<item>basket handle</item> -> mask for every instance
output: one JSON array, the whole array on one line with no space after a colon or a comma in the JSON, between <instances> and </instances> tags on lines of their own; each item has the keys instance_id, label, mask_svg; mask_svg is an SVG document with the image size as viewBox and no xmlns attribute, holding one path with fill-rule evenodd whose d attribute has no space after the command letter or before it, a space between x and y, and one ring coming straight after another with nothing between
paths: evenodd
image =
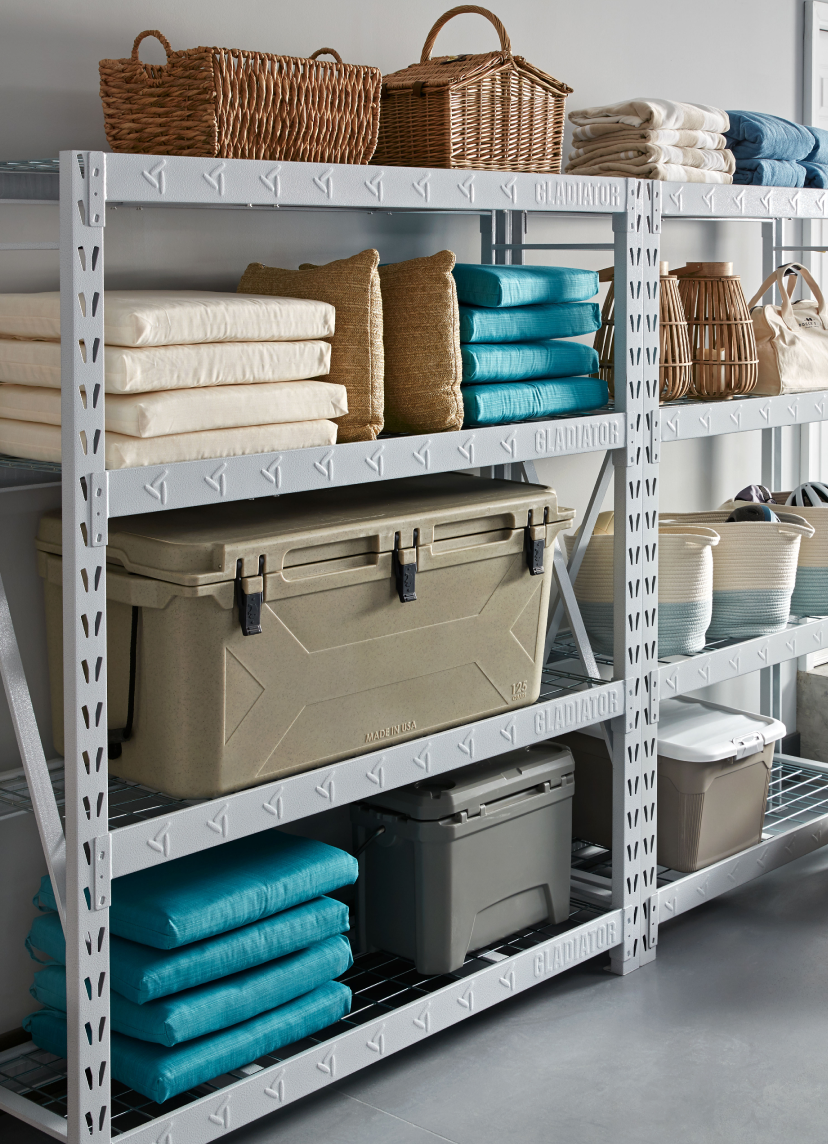
<instances>
[{"instance_id":1,"label":"basket handle","mask_svg":"<svg viewBox=\"0 0 828 1144\"><path fill-rule=\"evenodd\" d=\"M314 59L323 54L328 54L333 56L338 64L342 65L343 61L340 55L335 49L327 47L323 47L314 52L308 59Z\"/></svg>"},{"instance_id":2,"label":"basket handle","mask_svg":"<svg viewBox=\"0 0 828 1144\"><path fill-rule=\"evenodd\" d=\"M163 34L157 30L145 30L136 37L131 54L132 61L139 66L143 66L138 54L139 47L143 40L148 37L156 38L160 42L164 49L167 57L167 62L169 62L169 57L173 51L169 42Z\"/></svg>"},{"instance_id":3,"label":"basket handle","mask_svg":"<svg viewBox=\"0 0 828 1144\"><path fill-rule=\"evenodd\" d=\"M774 283L778 286L781 298L780 314L787 327L795 332L799 328L795 318L791 301L792 287L790 282L785 290L784 278L787 271L793 283L797 274L801 276L808 285L817 304L817 310L824 328L828 328L828 307L819 287L807 268L800 264L793 262L779 267L771 273L748 304L749 312L758 304L762 296Z\"/></svg>"},{"instance_id":4,"label":"basket handle","mask_svg":"<svg viewBox=\"0 0 828 1144\"><path fill-rule=\"evenodd\" d=\"M422 52L420 64L430 61L432 50L439 32L448 21L459 14L480 14L486 18L492 23L499 35L501 50L506 54L511 55L511 46L510 39L502 22L491 11L476 5L461 5L450 10L441 16L434 25L428 35Z\"/></svg>"}]
</instances>

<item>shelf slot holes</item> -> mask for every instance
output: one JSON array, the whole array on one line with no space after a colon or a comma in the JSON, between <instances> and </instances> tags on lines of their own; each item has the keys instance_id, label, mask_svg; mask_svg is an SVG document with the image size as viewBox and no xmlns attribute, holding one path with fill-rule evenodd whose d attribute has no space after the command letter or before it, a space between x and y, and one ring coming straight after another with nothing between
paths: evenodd
<instances>
[{"instance_id":1,"label":"shelf slot holes","mask_svg":"<svg viewBox=\"0 0 828 1144\"><path fill-rule=\"evenodd\" d=\"M101 430L97 429L94 434L93 443L93 454L97 454L101 436Z\"/></svg>"},{"instance_id":2,"label":"shelf slot holes","mask_svg":"<svg viewBox=\"0 0 828 1144\"><path fill-rule=\"evenodd\" d=\"M98 1083L99 1087L103 1085L104 1078L106 1073L106 1062L105 1060L100 1063L99 1072Z\"/></svg>"},{"instance_id":3,"label":"shelf slot holes","mask_svg":"<svg viewBox=\"0 0 828 1144\"><path fill-rule=\"evenodd\" d=\"M102 612L96 612L95 625L95 629L94 627L96 638L99 634L102 620Z\"/></svg>"},{"instance_id":4,"label":"shelf slot holes","mask_svg":"<svg viewBox=\"0 0 828 1144\"><path fill-rule=\"evenodd\" d=\"M101 656L99 656L96 661L95 672L95 681L98 682L99 681L102 668L102 663L103 661Z\"/></svg>"},{"instance_id":5,"label":"shelf slot holes","mask_svg":"<svg viewBox=\"0 0 828 1144\"><path fill-rule=\"evenodd\" d=\"M90 760L89 755L87 751L83 751L82 756L87 776L91 774L90 764Z\"/></svg>"},{"instance_id":6,"label":"shelf slot holes","mask_svg":"<svg viewBox=\"0 0 828 1144\"><path fill-rule=\"evenodd\" d=\"M79 307L82 315L85 319L87 313L86 308L86 301L85 296L83 292L79 292L78 297Z\"/></svg>"},{"instance_id":7,"label":"shelf slot holes","mask_svg":"<svg viewBox=\"0 0 828 1144\"><path fill-rule=\"evenodd\" d=\"M93 408L98 408L98 402L101 390L101 387L99 383L96 384L93 391Z\"/></svg>"},{"instance_id":8,"label":"shelf slot holes","mask_svg":"<svg viewBox=\"0 0 828 1144\"><path fill-rule=\"evenodd\" d=\"M84 705L81 710L87 731L90 727L90 721L89 712L88 708Z\"/></svg>"},{"instance_id":9,"label":"shelf slot holes","mask_svg":"<svg viewBox=\"0 0 828 1144\"><path fill-rule=\"evenodd\" d=\"M78 200L77 204L78 213L82 223L84 226L86 222L84 205L82 200Z\"/></svg>"},{"instance_id":10,"label":"shelf slot holes","mask_svg":"<svg viewBox=\"0 0 828 1144\"><path fill-rule=\"evenodd\" d=\"M97 808L96 815L99 819L101 816L102 810L104 803L104 792L99 792L97 800Z\"/></svg>"},{"instance_id":11,"label":"shelf slot holes","mask_svg":"<svg viewBox=\"0 0 828 1144\"><path fill-rule=\"evenodd\" d=\"M92 357L92 362L95 363L97 362L98 355L101 343L101 339L98 337L96 337L93 342Z\"/></svg>"},{"instance_id":12,"label":"shelf slot holes","mask_svg":"<svg viewBox=\"0 0 828 1144\"><path fill-rule=\"evenodd\" d=\"M102 565L98 565L95 572L94 583L94 588L96 592L99 588L100 584L102 575L103 567Z\"/></svg>"},{"instance_id":13,"label":"shelf slot holes","mask_svg":"<svg viewBox=\"0 0 828 1144\"><path fill-rule=\"evenodd\" d=\"M104 1104L101 1108L99 1115L99 1131L102 1131L106 1120L107 1108Z\"/></svg>"},{"instance_id":14,"label":"shelf slot holes","mask_svg":"<svg viewBox=\"0 0 828 1144\"><path fill-rule=\"evenodd\" d=\"M102 971L99 976L98 987L98 991L97 989L99 999L102 995L106 979L106 975L105 971Z\"/></svg>"},{"instance_id":15,"label":"shelf slot holes","mask_svg":"<svg viewBox=\"0 0 828 1144\"><path fill-rule=\"evenodd\" d=\"M86 1111L85 1117L90 1137L94 1131L94 1121L91 1113L87 1112Z\"/></svg>"},{"instance_id":16,"label":"shelf slot holes","mask_svg":"<svg viewBox=\"0 0 828 1144\"><path fill-rule=\"evenodd\" d=\"M88 409L87 408L87 395L86 391L85 386L81 385L79 388L79 393L82 403L84 410Z\"/></svg>"},{"instance_id":17,"label":"shelf slot holes","mask_svg":"<svg viewBox=\"0 0 828 1144\"><path fill-rule=\"evenodd\" d=\"M87 270L86 269L86 255L85 250L83 246L79 246L77 249L80 264L83 271Z\"/></svg>"},{"instance_id":18,"label":"shelf slot holes","mask_svg":"<svg viewBox=\"0 0 828 1144\"><path fill-rule=\"evenodd\" d=\"M82 476L79 479L81 490L85 501L88 501L88 488L86 478Z\"/></svg>"},{"instance_id":19,"label":"shelf slot holes","mask_svg":"<svg viewBox=\"0 0 828 1144\"><path fill-rule=\"evenodd\" d=\"M87 932L85 939L85 944L87 951L88 955L92 955L92 942L91 933Z\"/></svg>"},{"instance_id":20,"label":"shelf slot holes","mask_svg":"<svg viewBox=\"0 0 828 1144\"><path fill-rule=\"evenodd\" d=\"M91 805L88 797L84 795L83 801L84 809L88 820L91 820ZM89 863L90 857L88 851L87 854L87 860ZM87 844L85 844L86 849Z\"/></svg>"},{"instance_id":21,"label":"shelf slot holes","mask_svg":"<svg viewBox=\"0 0 828 1144\"><path fill-rule=\"evenodd\" d=\"M81 568L80 573L84 589L87 593L89 589L89 583L87 570L85 568Z\"/></svg>"},{"instance_id":22,"label":"shelf slot holes","mask_svg":"<svg viewBox=\"0 0 828 1144\"><path fill-rule=\"evenodd\" d=\"M97 267L97 264L100 253L100 246L95 246L92 253L91 266L92 271L95 271Z\"/></svg>"},{"instance_id":23,"label":"shelf slot holes","mask_svg":"<svg viewBox=\"0 0 828 1144\"><path fill-rule=\"evenodd\" d=\"M102 951L106 934L106 927L101 926L99 930L97 945L97 950L99 954Z\"/></svg>"},{"instance_id":24,"label":"shelf slot holes","mask_svg":"<svg viewBox=\"0 0 828 1144\"><path fill-rule=\"evenodd\" d=\"M100 1018L99 1026L98 1039L100 1043L103 1039L106 1026L106 1016ZM90 1044L92 1043L90 1037ZM91 1034L91 1028L90 1031Z\"/></svg>"},{"instance_id":25,"label":"shelf slot holes","mask_svg":"<svg viewBox=\"0 0 828 1144\"><path fill-rule=\"evenodd\" d=\"M93 318L97 316L97 311L100 300L100 293L96 291L93 295L91 314Z\"/></svg>"},{"instance_id":26,"label":"shelf slot holes","mask_svg":"<svg viewBox=\"0 0 828 1144\"><path fill-rule=\"evenodd\" d=\"M95 721L96 728L100 726L100 720L102 712L103 706L102 701L99 701L96 708Z\"/></svg>"},{"instance_id":27,"label":"shelf slot holes","mask_svg":"<svg viewBox=\"0 0 828 1144\"><path fill-rule=\"evenodd\" d=\"M88 546L88 541L86 524L83 522L81 522L80 527L81 535L85 546Z\"/></svg>"},{"instance_id":28,"label":"shelf slot holes","mask_svg":"<svg viewBox=\"0 0 828 1144\"><path fill-rule=\"evenodd\" d=\"M94 1086L92 1070L87 1066L84 1071L88 1087L91 1092Z\"/></svg>"},{"instance_id":29,"label":"shelf slot holes","mask_svg":"<svg viewBox=\"0 0 828 1144\"><path fill-rule=\"evenodd\" d=\"M89 842L83 842L83 848L87 863L87 867L91 865L91 851ZM88 894L88 890L84 892Z\"/></svg>"},{"instance_id":30,"label":"shelf slot holes","mask_svg":"<svg viewBox=\"0 0 828 1144\"><path fill-rule=\"evenodd\" d=\"M88 638L89 636L89 627L88 618L85 613L80 616L81 622L84 632L85 637Z\"/></svg>"},{"instance_id":31,"label":"shelf slot holes","mask_svg":"<svg viewBox=\"0 0 828 1144\"><path fill-rule=\"evenodd\" d=\"M97 751L96 758L96 773L100 772L103 755L103 748L99 747Z\"/></svg>"},{"instance_id":32,"label":"shelf slot holes","mask_svg":"<svg viewBox=\"0 0 828 1144\"><path fill-rule=\"evenodd\" d=\"M84 456L86 456L88 451L87 446L87 439L86 434L84 430L80 430L79 436Z\"/></svg>"},{"instance_id":33,"label":"shelf slot holes","mask_svg":"<svg viewBox=\"0 0 828 1144\"><path fill-rule=\"evenodd\" d=\"M91 979L88 977L84 979L84 985L86 989L87 995L89 1000L91 1000L93 995L92 990L92 984Z\"/></svg>"},{"instance_id":34,"label":"shelf slot holes","mask_svg":"<svg viewBox=\"0 0 828 1144\"><path fill-rule=\"evenodd\" d=\"M87 355L86 344L84 339L80 339L78 343L79 349L83 363L86 364L87 362Z\"/></svg>"},{"instance_id":35,"label":"shelf slot holes","mask_svg":"<svg viewBox=\"0 0 828 1144\"><path fill-rule=\"evenodd\" d=\"M81 666L82 670L86 684L88 685L90 681L89 669L88 664L86 660L81 660Z\"/></svg>"},{"instance_id":36,"label":"shelf slot holes","mask_svg":"<svg viewBox=\"0 0 828 1144\"><path fill-rule=\"evenodd\" d=\"M93 1043L93 1036L91 1023L86 1022L84 1027L88 1042L91 1047Z\"/></svg>"}]
</instances>

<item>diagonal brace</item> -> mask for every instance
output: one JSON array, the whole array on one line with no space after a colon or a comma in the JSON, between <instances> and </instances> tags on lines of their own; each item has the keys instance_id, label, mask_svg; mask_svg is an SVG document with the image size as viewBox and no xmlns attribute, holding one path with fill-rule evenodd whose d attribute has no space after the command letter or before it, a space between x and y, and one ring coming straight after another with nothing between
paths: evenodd
<instances>
[{"instance_id":1,"label":"diagonal brace","mask_svg":"<svg viewBox=\"0 0 828 1144\"><path fill-rule=\"evenodd\" d=\"M65 927L66 874L66 844L40 736L36 722L4 587L0 577L0 672L29 789L41 841L45 855L62 925Z\"/></svg>"}]
</instances>

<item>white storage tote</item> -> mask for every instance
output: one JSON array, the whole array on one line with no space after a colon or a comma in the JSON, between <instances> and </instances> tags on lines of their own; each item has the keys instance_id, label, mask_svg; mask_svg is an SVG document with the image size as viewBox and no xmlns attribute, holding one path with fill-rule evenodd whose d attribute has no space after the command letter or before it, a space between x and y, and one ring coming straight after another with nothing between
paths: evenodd
<instances>
[{"instance_id":1,"label":"white storage tote","mask_svg":"<svg viewBox=\"0 0 828 1144\"><path fill-rule=\"evenodd\" d=\"M727 522L731 509L697 513L663 514L660 519L664 523L707 526L719 533L720 541L713 553L713 609L707 639L760 637L781 630L788 621L791 610L791 599L795 584L800 542L811 538L815 529L801 515L775 510L780 522Z\"/></svg>"},{"instance_id":2,"label":"white storage tote","mask_svg":"<svg viewBox=\"0 0 828 1144\"><path fill-rule=\"evenodd\" d=\"M813 537L806 543L800 545L796 575L796 581L790 607L791 614L801 616L828 615L828 503L815 506L790 506L792 512L805 519L814 529ZM791 493L774 491L772 508L779 516L779 506L785 506ZM720 507L729 512L750 502L740 501L728 501Z\"/></svg>"},{"instance_id":3,"label":"white storage tote","mask_svg":"<svg viewBox=\"0 0 828 1144\"><path fill-rule=\"evenodd\" d=\"M660 656L695 653L703 648L712 610L713 576L712 548L718 543L718 535L712 528L696 525L662 525L659 530L658 575L658 636ZM613 512L600 513L573 588L594 651L613 654ZM565 537L568 553L574 548L575 535Z\"/></svg>"}]
</instances>

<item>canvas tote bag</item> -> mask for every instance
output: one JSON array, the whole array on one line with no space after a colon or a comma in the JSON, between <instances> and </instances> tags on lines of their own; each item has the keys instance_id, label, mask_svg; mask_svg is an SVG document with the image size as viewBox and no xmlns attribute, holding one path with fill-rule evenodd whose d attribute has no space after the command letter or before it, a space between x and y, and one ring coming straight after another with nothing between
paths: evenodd
<instances>
[{"instance_id":1,"label":"canvas tote bag","mask_svg":"<svg viewBox=\"0 0 828 1144\"><path fill-rule=\"evenodd\" d=\"M754 395L775 395L828 389L828 308L819 287L808 270L799 263L790 263L780 267L765 280L748 305L753 322L759 362L759 376ZM792 303L791 296L799 275L810 288L813 297ZM757 305L763 294L775 283L779 287L782 305ZM783 280L789 274L788 289L784 289Z\"/></svg>"}]
</instances>

